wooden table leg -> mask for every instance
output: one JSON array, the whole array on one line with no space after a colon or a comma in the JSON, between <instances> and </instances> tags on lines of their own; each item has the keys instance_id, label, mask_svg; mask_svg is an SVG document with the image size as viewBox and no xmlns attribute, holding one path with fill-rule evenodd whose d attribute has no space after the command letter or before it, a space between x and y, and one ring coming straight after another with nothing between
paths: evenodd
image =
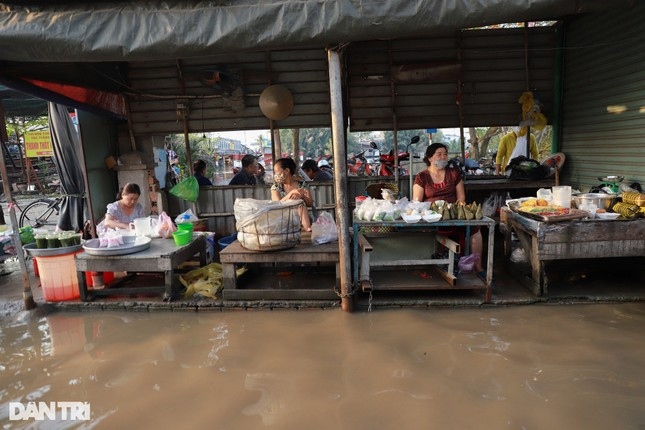
<instances>
[{"instance_id":1,"label":"wooden table leg","mask_svg":"<svg viewBox=\"0 0 645 430\"><path fill-rule=\"evenodd\" d=\"M78 287L79 287L80 299L84 302L89 301L89 293L87 288L86 277L86 272L83 272L77 271Z\"/></svg>"},{"instance_id":2,"label":"wooden table leg","mask_svg":"<svg viewBox=\"0 0 645 430\"><path fill-rule=\"evenodd\" d=\"M224 289L236 289L236 275L235 264L225 263L222 264L223 286Z\"/></svg>"},{"instance_id":3,"label":"wooden table leg","mask_svg":"<svg viewBox=\"0 0 645 430\"><path fill-rule=\"evenodd\" d=\"M539 259L538 250L538 242L537 237L532 237L531 244L531 251L529 257L532 270L532 278L534 282L534 294L540 297L543 293L542 283L543 281L544 263Z\"/></svg>"},{"instance_id":4,"label":"wooden table leg","mask_svg":"<svg viewBox=\"0 0 645 430\"><path fill-rule=\"evenodd\" d=\"M174 270L168 270L164 272L165 289L163 297L163 301L167 302L172 301L173 297L173 291L175 286L176 280L175 282L176 276L175 278Z\"/></svg>"}]
</instances>

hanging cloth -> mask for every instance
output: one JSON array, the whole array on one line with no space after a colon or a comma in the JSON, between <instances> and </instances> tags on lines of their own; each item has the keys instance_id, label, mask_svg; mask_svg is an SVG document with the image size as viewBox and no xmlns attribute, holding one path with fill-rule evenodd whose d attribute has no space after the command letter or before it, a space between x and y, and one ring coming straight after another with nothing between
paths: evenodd
<instances>
[{"instance_id":1,"label":"hanging cloth","mask_svg":"<svg viewBox=\"0 0 645 430\"><path fill-rule=\"evenodd\" d=\"M49 102L48 108L50 132L54 155L53 159L55 163L61 182L61 194L63 198L60 209L60 215L57 227L60 230L82 231L87 214L87 208L85 198L85 184L80 164L85 161L79 158L81 142L76 129L65 106Z\"/></svg>"}]
</instances>

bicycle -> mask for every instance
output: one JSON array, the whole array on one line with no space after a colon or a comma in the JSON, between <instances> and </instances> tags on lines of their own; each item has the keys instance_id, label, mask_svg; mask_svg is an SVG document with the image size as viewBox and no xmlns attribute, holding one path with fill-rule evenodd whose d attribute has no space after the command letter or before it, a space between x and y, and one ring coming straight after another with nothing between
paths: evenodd
<instances>
[{"instance_id":1,"label":"bicycle","mask_svg":"<svg viewBox=\"0 0 645 430\"><path fill-rule=\"evenodd\" d=\"M29 203L24 209L18 208L21 212L18 223L20 228L30 226L33 228L39 228L44 227L53 230L56 228L60 215L60 205L62 201L62 197L58 197L54 199L42 198Z\"/></svg>"}]
</instances>

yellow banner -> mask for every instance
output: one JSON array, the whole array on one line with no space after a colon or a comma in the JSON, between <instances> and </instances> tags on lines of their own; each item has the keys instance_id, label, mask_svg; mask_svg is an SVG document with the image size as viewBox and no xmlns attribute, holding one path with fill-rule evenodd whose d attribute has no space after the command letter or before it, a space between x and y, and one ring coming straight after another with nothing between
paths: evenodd
<instances>
[{"instance_id":1,"label":"yellow banner","mask_svg":"<svg viewBox=\"0 0 645 430\"><path fill-rule=\"evenodd\" d=\"M38 131L26 132L24 136L25 144L25 151L26 157L48 157L53 156L53 150L50 136L50 132L48 130L44 131Z\"/></svg>"}]
</instances>

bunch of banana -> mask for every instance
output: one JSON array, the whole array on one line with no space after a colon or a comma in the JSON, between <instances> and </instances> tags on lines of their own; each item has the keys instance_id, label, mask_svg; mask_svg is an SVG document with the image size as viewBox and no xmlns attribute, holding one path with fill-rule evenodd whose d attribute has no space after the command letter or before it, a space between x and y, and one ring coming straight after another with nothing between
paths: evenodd
<instances>
[{"instance_id":1,"label":"bunch of banana","mask_svg":"<svg viewBox=\"0 0 645 430\"><path fill-rule=\"evenodd\" d=\"M614 205L612 209L615 212L620 214L626 218L634 218L640 215L640 208L638 205L625 203L623 202L619 202Z\"/></svg>"},{"instance_id":2,"label":"bunch of banana","mask_svg":"<svg viewBox=\"0 0 645 430\"><path fill-rule=\"evenodd\" d=\"M639 206L640 207L645 207L645 194L637 192L622 192L622 202L625 203Z\"/></svg>"}]
</instances>

